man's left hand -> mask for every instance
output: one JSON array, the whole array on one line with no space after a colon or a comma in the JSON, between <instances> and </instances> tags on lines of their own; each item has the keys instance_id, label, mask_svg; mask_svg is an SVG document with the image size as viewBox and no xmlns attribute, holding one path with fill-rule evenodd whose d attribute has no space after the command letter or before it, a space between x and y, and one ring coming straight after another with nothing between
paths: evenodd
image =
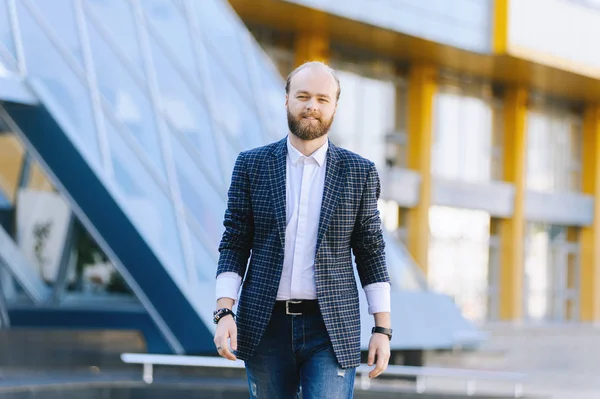
<instances>
[{"instance_id":1,"label":"man's left hand","mask_svg":"<svg viewBox=\"0 0 600 399\"><path fill-rule=\"evenodd\" d=\"M385 371L388 365L390 354L390 341L387 335L379 333L374 333L369 342L368 365L371 366L376 362L376 366L369 374L369 378L375 378Z\"/></svg>"}]
</instances>

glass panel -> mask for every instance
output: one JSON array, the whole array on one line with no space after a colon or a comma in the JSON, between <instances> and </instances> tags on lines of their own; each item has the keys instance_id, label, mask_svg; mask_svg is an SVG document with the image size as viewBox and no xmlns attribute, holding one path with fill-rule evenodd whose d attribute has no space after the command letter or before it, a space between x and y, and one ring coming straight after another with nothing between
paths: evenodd
<instances>
[{"instance_id":1,"label":"glass panel","mask_svg":"<svg viewBox=\"0 0 600 399\"><path fill-rule=\"evenodd\" d=\"M435 100L434 137L432 152L432 171L437 175L445 178L476 182L487 181L491 180L492 156L492 147L491 143L493 130L492 121L492 107L486 100L461 93L462 89L458 87L447 87L438 93Z\"/></svg>"},{"instance_id":2,"label":"glass panel","mask_svg":"<svg viewBox=\"0 0 600 399\"><path fill-rule=\"evenodd\" d=\"M31 4L37 8L45 20L50 24L52 29L57 33L62 45L66 46L71 54L76 58L82 68L84 65L79 39L79 35L76 23L76 19L72 0L58 0L54 1L40 0L35 0L35 5Z\"/></svg>"},{"instance_id":3,"label":"glass panel","mask_svg":"<svg viewBox=\"0 0 600 399\"><path fill-rule=\"evenodd\" d=\"M566 107L558 105L535 107L528 112L527 123L528 134L527 163L527 184L529 189L541 191L579 191L581 187L581 168L582 118L580 114L572 112Z\"/></svg>"},{"instance_id":4,"label":"glass panel","mask_svg":"<svg viewBox=\"0 0 600 399\"><path fill-rule=\"evenodd\" d=\"M429 251L428 276L431 289L451 296L466 317L473 320L481 320L485 318L487 312L486 305L487 301L490 236L490 217L488 213L480 211L435 206L430 209L430 224L431 238Z\"/></svg>"},{"instance_id":5,"label":"glass panel","mask_svg":"<svg viewBox=\"0 0 600 399\"><path fill-rule=\"evenodd\" d=\"M141 84L145 82L136 82L125 67L121 63L96 29L90 23L89 28L89 35L98 79L99 89L101 93L111 106L116 117L125 124L150 161L163 178L166 176L155 120L155 114L147 94L137 83Z\"/></svg>"},{"instance_id":6,"label":"glass panel","mask_svg":"<svg viewBox=\"0 0 600 399\"><path fill-rule=\"evenodd\" d=\"M253 43L249 52L254 58L256 74L256 89L258 92L255 97L259 99L258 101L266 115L266 122L271 126L265 126L266 133L273 136L267 136L269 141L276 140L285 136L288 130L285 106L285 79L280 76L278 71L270 62L267 55L263 53L261 48Z\"/></svg>"},{"instance_id":7,"label":"glass panel","mask_svg":"<svg viewBox=\"0 0 600 399\"><path fill-rule=\"evenodd\" d=\"M17 59L16 50L13 38L12 29L10 21L10 16L7 1L0 1L0 46L3 46L8 54L6 56L0 57L0 59L4 58L7 64L11 66L17 66ZM5 52L0 51L0 55Z\"/></svg>"},{"instance_id":8,"label":"glass panel","mask_svg":"<svg viewBox=\"0 0 600 399\"><path fill-rule=\"evenodd\" d=\"M47 177L43 170L41 166L38 162L34 162L31 168L31 174L29 178L28 186L33 189L41 191L54 191L54 186Z\"/></svg>"},{"instance_id":9,"label":"glass panel","mask_svg":"<svg viewBox=\"0 0 600 399\"><path fill-rule=\"evenodd\" d=\"M71 270L75 270L67 286L67 291L82 292L88 294L100 294L111 293L131 295L133 294L123 278L117 271L113 264L80 222L76 220L75 225L74 260L71 264Z\"/></svg>"},{"instance_id":10,"label":"glass panel","mask_svg":"<svg viewBox=\"0 0 600 399\"><path fill-rule=\"evenodd\" d=\"M172 61L175 66L175 61L183 67L188 76L194 79L198 79L198 72L194 55L195 54L190 39L190 33L187 22L178 9L177 6L170 1L164 0L143 0L143 6L146 16L150 20L154 33L158 34L160 38L169 49L171 54L176 55L176 60ZM160 77L161 72L157 65L157 71Z\"/></svg>"},{"instance_id":11,"label":"glass panel","mask_svg":"<svg viewBox=\"0 0 600 399\"><path fill-rule=\"evenodd\" d=\"M203 34L202 39L204 44L219 61L217 63L219 69L226 68L229 73L227 75L235 79L235 86L239 86L244 96L251 92L249 84L248 68L240 42L240 35L248 34L245 27L237 18L237 14L231 10L229 5L225 2L218 0L208 0L202 2L201 7L196 1L189 2L193 7L194 13L199 19L199 24Z\"/></svg>"},{"instance_id":12,"label":"glass panel","mask_svg":"<svg viewBox=\"0 0 600 399\"><path fill-rule=\"evenodd\" d=\"M199 152L197 159L201 162L217 181L221 181L222 177L219 162L217 148L215 144L215 136L211 129L211 123L204 106L192 93L189 86L173 68L171 63L157 45L151 40L154 64L156 69L161 92L161 101L171 124L191 141Z\"/></svg>"},{"instance_id":13,"label":"glass panel","mask_svg":"<svg viewBox=\"0 0 600 399\"><path fill-rule=\"evenodd\" d=\"M526 236L524 282L525 296L526 317L532 321L539 321L551 319L552 315L553 285L554 273L552 272L553 262L556 258L552 243L554 236L552 226L539 223L529 223L527 226Z\"/></svg>"},{"instance_id":14,"label":"glass panel","mask_svg":"<svg viewBox=\"0 0 600 399\"><path fill-rule=\"evenodd\" d=\"M25 187L18 190L16 201L16 224L15 228L16 234L16 241L23 255L35 269L37 273L47 285L53 285L56 281L61 264L62 254L67 236L71 212L70 208L61 195L54 191L43 191ZM75 278L72 273L67 279Z\"/></svg>"},{"instance_id":15,"label":"glass panel","mask_svg":"<svg viewBox=\"0 0 600 399\"><path fill-rule=\"evenodd\" d=\"M89 161L99 164L99 156L97 139L91 104L87 88L78 80L64 60L56 51L54 47L31 17L24 6L17 2L25 53L28 63L29 81L33 84L41 84L44 90L37 93L51 111L54 117L76 144L80 152L84 153Z\"/></svg>"},{"instance_id":16,"label":"glass panel","mask_svg":"<svg viewBox=\"0 0 600 399\"><path fill-rule=\"evenodd\" d=\"M82 291L86 293L113 293L132 294L106 256L78 220L74 221L73 241L68 240L68 231L73 211L66 200L57 192L39 163L34 161L31 165L31 175L24 187L17 189L24 148L13 133L0 136L0 181L10 180L12 188L10 193L16 193L13 207L3 210L0 203L0 226L4 228L15 241L20 252L27 263L14 265L20 267L31 267L32 271L31 275L43 282L47 286L54 286L57 282L61 268L66 267L65 287L67 291ZM25 293L20 287L11 283L6 284L12 296ZM2 153L3 149L13 155L4 157ZM67 251L65 259L62 251ZM11 220L4 220L5 215Z\"/></svg>"},{"instance_id":17,"label":"glass panel","mask_svg":"<svg viewBox=\"0 0 600 399\"><path fill-rule=\"evenodd\" d=\"M14 133L4 133L0 135L0 190L6 197L7 201L13 204L15 195L18 186L25 152L24 148Z\"/></svg>"},{"instance_id":18,"label":"glass panel","mask_svg":"<svg viewBox=\"0 0 600 399\"><path fill-rule=\"evenodd\" d=\"M110 44L116 47L118 52L132 62L138 74L145 77L142 58L137 39L137 35L131 7L129 2L125 0L88 0L83 2L86 7L95 18L88 18L100 23L102 28L102 32L107 34L110 38ZM97 70L101 69L97 65Z\"/></svg>"},{"instance_id":19,"label":"glass panel","mask_svg":"<svg viewBox=\"0 0 600 399\"><path fill-rule=\"evenodd\" d=\"M172 145L177 172L178 180L183 200L190 212L207 234L207 235L216 249L218 247L222 232L222 220L225 210L225 205L226 199L218 195L214 188L206 179L178 140L172 140Z\"/></svg>"},{"instance_id":20,"label":"glass panel","mask_svg":"<svg viewBox=\"0 0 600 399\"><path fill-rule=\"evenodd\" d=\"M126 144L107 117L106 128L111 151L114 173L111 185L116 198L150 245L152 249L162 261L165 266L169 266L169 270L180 274L184 278L185 268L180 241L179 233L175 219L173 205L142 165L135 154Z\"/></svg>"},{"instance_id":21,"label":"glass panel","mask_svg":"<svg viewBox=\"0 0 600 399\"><path fill-rule=\"evenodd\" d=\"M343 71L338 71L338 75L342 89L342 93L331 134L332 140L341 146L357 153L375 162L378 168L384 168L386 155L385 146L385 136L394 130L395 122L395 107L396 89L393 82L384 80L370 78Z\"/></svg>"},{"instance_id":22,"label":"glass panel","mask_svg":"<svg viewBox=\"0 0 600 399\"><path fill-rule=\"evenodd\" d=\"M224 132L229 135L233 142L240 145L240 150L245 150L264 145L262 128L259 122L257 113L249 107L254 106L250 99L251 97L244 98L240 96L234 84L225 76L221 67L213 59L208 63L208 67L215 90L215 97L216 109L219 110L217 115L213 115L220 124L225 127Z\"/></svg>"},{"instance_id":23,"label":"glass panel","mask_svg":"<svg viewBox=\"0 0 600 399\"><path fill-rule=\"evenodd\" d=\"M195 234L191 234L191 236L194 254L194 261L198 277L200 281L213 281L216 275L216 267L218 259L218 253L215 246L213 251L208 251L205 245L202 244Z\"/></svg>"}]
</instances>

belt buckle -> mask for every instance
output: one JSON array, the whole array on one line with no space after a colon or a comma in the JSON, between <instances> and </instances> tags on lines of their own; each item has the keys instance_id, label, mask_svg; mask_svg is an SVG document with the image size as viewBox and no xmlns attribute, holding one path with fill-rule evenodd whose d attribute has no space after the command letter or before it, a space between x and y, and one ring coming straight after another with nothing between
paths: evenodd
<instances>
[{"instance_id":1,"label":"belt buckle","mask_svg":"<svg viewBox=\"0 0 600 399\"><path fill-rule=\"evenodd\" d=\"M298 304L302 302L303 301L286 300L285 304L286 312L287 315L302 315L302 313L294 313L290 312L289 308L289 304L291 303L294 304Z\"/></svg>"}]
</instances>

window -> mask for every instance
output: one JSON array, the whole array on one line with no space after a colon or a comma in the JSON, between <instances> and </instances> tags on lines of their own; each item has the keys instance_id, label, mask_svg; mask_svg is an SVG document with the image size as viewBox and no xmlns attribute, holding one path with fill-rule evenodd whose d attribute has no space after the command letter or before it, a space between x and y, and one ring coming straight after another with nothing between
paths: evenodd
<instances>
[{"instance_id":1,"label":"window","mask_svg":"<svg viewBox=\"0 0 600 399\"><path fill-rule=\"evenodd\" d=\"M435 98L433 128L432 164L432 173L443 178L473 182L483 182L499 178L501 173L502 164L501 159L501 142L498 138L501 132L501 125L495 116L500 114L498 102L493 95L491 85L484 83L461 80L449 77L443 77L439 89Z\"/></svg>"},{"instance_id":2,"label":"window","mask_svg":"<svg viewBox=\"0 0 600 399\"><path fill-rule=\"evenodd\" d=\"M527 125L527 187L532 190L543 191L568 191L577 192L581 190L581 159L583 127L583 119L581 113L566 105L554 103L539 104L542 100L534 100L534 105L528 110Z\"/></svg>"}]
</instances>

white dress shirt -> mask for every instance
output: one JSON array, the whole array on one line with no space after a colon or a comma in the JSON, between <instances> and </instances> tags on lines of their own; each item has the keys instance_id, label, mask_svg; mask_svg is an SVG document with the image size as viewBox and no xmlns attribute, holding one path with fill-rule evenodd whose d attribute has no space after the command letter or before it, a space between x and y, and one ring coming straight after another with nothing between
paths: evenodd
<instances>
[{"instance_id":1,"label":"white dress shirt","mask_svg":"<svg viewBox=\"0 0 600 399\"><path fill-rule=\"evenodd\" d=\"M317 299L314 275L314 262L324 186L327 159L328 141L307 158L292 145L288 136L287 145L286 174L286 220L285 247L283 267L277 296L277 300L299 299ZM370 314L390 311L390 283L373 283L364 287ZM216 292L217 299L224 297L237 299L242 278L236 272L226 272L217 275Z\"/></svg>"}]
</instances>

